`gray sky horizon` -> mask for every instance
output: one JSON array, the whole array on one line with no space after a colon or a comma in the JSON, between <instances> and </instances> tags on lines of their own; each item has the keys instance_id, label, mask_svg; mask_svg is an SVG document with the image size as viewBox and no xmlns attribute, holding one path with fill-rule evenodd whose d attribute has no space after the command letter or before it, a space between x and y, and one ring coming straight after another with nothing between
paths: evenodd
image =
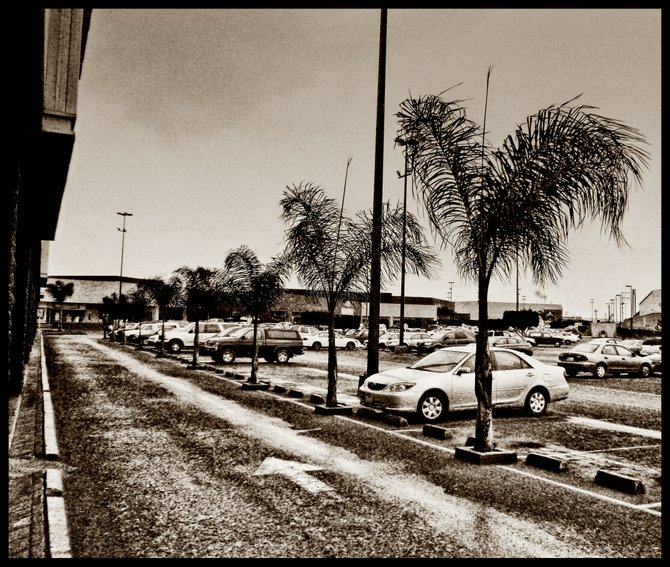
<instances>
[{"instance_id":1,"label":"gray sky horizon","mask_svg":"<svg viewBox=\"0 0 670 567\"><path fill-rule=\"evenodd\" d=\"M180 266L220 268L228 251L246 243L265 263L282 250L285 226L281 223L279 201L286 186L306 181L321 185L329 196L341 203L347 160L351 157L344 208L349 215L372 207L373 192L380 9L98 9L93 9L80 83L75 144L55 238L49 247L49 275L119 275L122 219L116 212L128 212L122 270L125 277L168 276ZM579 97L578 103L597 107L596 112L636 128L646 139L650 157L642 187L632 189L622 231L630 246L620 248L600 232L600 223L588 222L569 237L570 260L558 285L541 288L533 283L531 273L519 273L520 303L561 303L567 316L591 317L591 298L600 318L606 317L609 301L632 285L639 301L661 285L661 9L388 9L384 146L384 200L402 203L403 182L395 173L405 167L400 147L394 147L399 104L409 96L437 94L450 88L449 96L465 100L469 118L482 125L487 69L492 66L487 122L488 137L495 145L538 110ZM405 292L409 296L428 296L465 301L477 300L477 284L461 280L454 266L452 249L441 250L442 267L434 281L408 275ZM488 300L515 302L515 273L508 281L493 280ZM425 215L410 194L407 208L425 223L427 237L432 238ZM400 294L400 279L384 291Z\"/></svg>"}]
</instances>

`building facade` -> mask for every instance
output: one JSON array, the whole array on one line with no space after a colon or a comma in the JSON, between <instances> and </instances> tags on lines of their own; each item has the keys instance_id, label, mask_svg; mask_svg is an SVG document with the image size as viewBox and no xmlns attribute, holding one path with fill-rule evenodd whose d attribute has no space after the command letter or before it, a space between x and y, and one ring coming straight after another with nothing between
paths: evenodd
<instances>
[{"instance_id":1,"label":"building facade","mask_svg":"<svg viewBox=\"0 0 670 567\"><path fill-rule=\"evenodd\" d=\"M40 288L45 283L42 278L42 243L54 238L73 147L78 85L90 20L91 9L43 9L38 5L22 5L6 9L7 22L12 28L11 49L8 53L5 79L6 128L13 138L4 150L6 174L4 193L6 275L3 289L7 291L3 333L7 336L8 383L10 393L21 392L23 384L23 374L37 331L37 316Z\"/></svg>"}]
</instances>

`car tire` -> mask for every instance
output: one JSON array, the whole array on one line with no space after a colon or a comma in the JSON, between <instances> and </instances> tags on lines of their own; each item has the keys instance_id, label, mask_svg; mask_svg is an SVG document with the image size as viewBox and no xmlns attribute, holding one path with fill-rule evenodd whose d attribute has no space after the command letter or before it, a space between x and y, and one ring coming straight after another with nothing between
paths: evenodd
<instances>
[{"instance_id":1,"label":"car tire","mask_svg":"<svg viewBox=\"0 0 670 567\"><path fill-rule=\"evenodd\" d=\"M224 363L229 364L234 362L236 358L236 355L234 349L228 347L221 350L221 361Z\"/></svg>"},{"instance_id":2,"label":"car tire","mask_svg":"<svg viewBox=\"0 0 670 567\"><path fill-rule=\"evenodd\" d=\"M183 344L180 340L176 339L172 339L174 340L169 341L167 346L169 351L176 354L177 353L181 352L183 349Z\"/></svg>"},{"instance_id":3,"label":"car tire","mask_svg":"<svg viewBox=\"0 0 670 567\"><path fill-rule=\"evenodd\" d=\"M594 369L593 373L596 378L604 378L607 372L607 368L605 364L600 363L599 362Z\"/></svg>"},{"instance_id":4,"label":"car tire","mask_svg":"<svg viewBox=\"0 0 670 567\"><path fill-rule=\"evenodd\" d=\"M288 363L290 359L290 354L288 350L284 348L280 348L275 351L275 358L276 362L283 364Z\"/></svg>"},{"instance_id":5,"label":"car tire","mask_svg":"<svg viewBox=\"0 0 670 567\"><path fill-rule=\"evenodd\" d=\"M557 347L558 347L562 346L563 342L561 340L557 340L554 342L554 346Z\"/></svg>"},{"instance_id":6,"label":"car tire","mask_svg":"<svg viewBox=\"0 0 670 567\"><path fill-rule=\"evenodd\" d=\"M320 342L314 342L311 348L313 348L311 349L317 351L321 350L322 346Z\"/></svg>"},{"instance_id":7,"label":"car tire","mask_svg":"<svg viewBox=\"0 0 670 567\"><path fill-rule=\"evenodd\" d=\"M647 364L643 364L640 368L640 369L639 373L642 378L647 378L651 375L652 371L651 367Z\"/></svg>"},{"instance_id":8,"label":"car tire","mask_svg":"<svg viewBox=\"0 0 670 567\"><path fill-rule=\"evenodd\" d=\"M529 394L525 403L525 409L527 414L534 417L543 415L546 411L548 403L546 392L540 389L534 389Z\"/></svg>"},{"instance_id":9,"label":"car tire","mask_svg":"<svg viewBox=\"0 0 670 567\"><path fill-rule=\"evenodd\" d=\"M434 352L439 350L443 347L440 345L435 345L437 346L433 346L431 350L433 351L431 352Z\"/></svg>"},{"instance_id":10,"label":"car tire","mask_svg":"<svg viewBox=\"0 0 670 567\"><path fill-rule=\"evenodd\" d=\"M348 342L345 347L347 349L345 350L351 351L355 349L355 344L352 342Z\"/></svg>"},{"instance_id":11,"label":"car tire","mask_svg":"<svg viewBox=\"0 0 670 567\"><path fill-rule=\"evenodd\" d=\"M425 422L434 423L444 419L448 410L448 402L446 397L443 393L435 392L428 392L423 395L418 404L418 412L420 416Z\"/></svg>"}]
</instances>

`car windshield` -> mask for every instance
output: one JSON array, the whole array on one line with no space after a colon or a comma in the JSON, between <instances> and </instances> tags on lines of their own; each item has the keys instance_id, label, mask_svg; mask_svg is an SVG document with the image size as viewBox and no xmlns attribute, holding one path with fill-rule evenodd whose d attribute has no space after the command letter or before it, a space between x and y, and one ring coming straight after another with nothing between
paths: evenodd
<instances>
[{"instance_id":1,"label":"car windshield","mask_svg":"<svg viewBox=\"0 0 670 567\"><path fill-rule=\"evenodd\" d=\"M574 347L572 350L574 352L578 352L591 353L595 352L600 345L599 344L591 343L584 343Z\"/></svg>"},{"instance_id":2,"label":"car windshield","mask_svg":"<svg viewBox=\"0 0 670 567\"><path fill-rule=\"evenodd\" d=\"M446 372L451 370L466 357L472 354L470 352L445 350L439 350L430 354L408 367L412 369L434 372Z\"/></svg>"}]
</instances>

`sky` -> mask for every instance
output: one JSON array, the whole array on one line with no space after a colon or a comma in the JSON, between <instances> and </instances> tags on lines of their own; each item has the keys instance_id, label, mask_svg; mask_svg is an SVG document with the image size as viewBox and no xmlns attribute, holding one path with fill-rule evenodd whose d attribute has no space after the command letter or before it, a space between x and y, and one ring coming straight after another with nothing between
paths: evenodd
<instances>
[{"instance_id":1,"label":"sky","mask_svg":"<svg viewBox=\"0 0 670 567\"><path fill-rule=\"evenodd\" d=\"M50 246L48 275L120 275L131 277L168 276L180 266L220 268L228 252L244 244L252 248L264 264L283 250L285 229L279 203L285 187L309 181L320 186L351 215L373 206L380 27L380 9L93 9L79 87L74 149L54 240ZM636 128L645 137L650 158L641 185L632 185L623 231L629 246L621 248L602 231L599 222L589 222L568 236L569 260L557 285L537 286L530 272L519 272L519 303L558 302L568 317L606 316L612 299L634 287L638 303L652 290L661 288L661 9L490 9L388 9L383 164L383 199L402 204L403 183L396 173L405 167L401 147L394 147L400 103L409 97L443 93L464 100L469 120L483 124L487 69L492 66L486 122L490 141L497 146L531 115L548 106L574 99L597 108L596 112ZM405 295L476 301L477 285L460 277L454 266L452 248L439 249L442 265L433 279L406 276ZM516 273L508 279L492 281L488 300L516 302ZM425 215L409 191L407 209L424 223L428 239L436 246ZM400 279L385 290L400 295ZM300 287L295 278L288 287Z\"/></svg>"}]
</instances>

